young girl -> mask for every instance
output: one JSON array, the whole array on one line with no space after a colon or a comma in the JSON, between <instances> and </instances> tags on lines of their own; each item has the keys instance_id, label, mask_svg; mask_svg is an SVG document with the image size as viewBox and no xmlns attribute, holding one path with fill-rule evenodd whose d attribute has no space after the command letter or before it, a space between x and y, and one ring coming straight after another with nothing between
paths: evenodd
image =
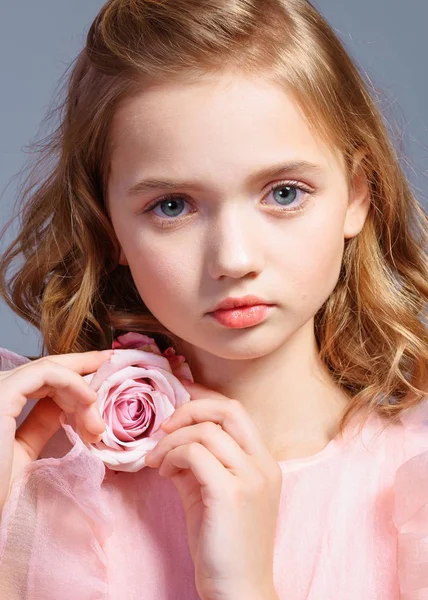
<instances>
[{"instance_id":1,"label":"young girl","mask_svg":"<svg viewBox=\"0 0 428 600\"><path fill-rule=\"evenodd\" d=\"M109 0L97 16L69 78L60 124L44 145L42 159L22 193L25 204L19 235L0 263L2 295L15 312L40 328L46 356L33 361L4 349L1 377L0 590L7 599L306 600L428 599L428 335L425 321L428 296L427 215L412 195L379 112L365 82L327 23L306 0ZM192 400L178 409L146 467L135 473L113 472L87 451L78 436L68 438L58 419L62 410L76 414L84 441L98 440L104 425L83 375L99 369L116 335L129 331L147 333L186 356L196 383L188 387ZM5 272L20 253L26 258L8 282ZM23 423L19 418L28 398L40 399ZM54 167L42 177L41 167L54 159Z\"/></svg>"}]
</instances>

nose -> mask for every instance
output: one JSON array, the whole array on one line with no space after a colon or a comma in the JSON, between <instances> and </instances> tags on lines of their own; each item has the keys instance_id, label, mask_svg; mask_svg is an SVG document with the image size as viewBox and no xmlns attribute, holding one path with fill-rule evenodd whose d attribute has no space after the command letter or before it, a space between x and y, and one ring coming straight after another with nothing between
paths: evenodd
<instances>
[{"instance_id":1,"label":"nose","mask_svg":"<svg viewBox=\"0 0 428 600\"><path fill-rule=\"evenodd\" d=\"M242 210L235 206L228 206L217 218L207 235L206 249L209 275L214 279L218 279L226 277L235 278L241 278L249 275L256 276L262 271L264 263L264 257L261 240L260 222L258 227L253 215L249 215L248 211Z\"/></svg>"}]
</instances>

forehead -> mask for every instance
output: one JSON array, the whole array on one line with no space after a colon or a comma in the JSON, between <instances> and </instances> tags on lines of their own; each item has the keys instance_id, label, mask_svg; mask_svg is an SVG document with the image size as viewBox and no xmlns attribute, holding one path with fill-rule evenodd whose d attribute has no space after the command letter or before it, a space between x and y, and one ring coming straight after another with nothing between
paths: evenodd
<instances>
[{"instance_id":1,"label":"forehead","mask_svg":"<svg viewBox=\"0 0 428 600\"><path fill-rule=\"evenodd\" d=\"M112 121L110 133L110 153L111 165L131 168L144 160L145 166L162 164L192 173L209 165L217 165L222 168L233 160L234 168L238 168L238 163L260 165L261 158L266 157L263 162L283 160L306 160L316 162L326 167L334 165L339 168L344 167L341 157L334 147L327 144L311 129L299 104L291 94L277 84L259 77L224 73L216 76L204 77L196 83L171 82L151 87L125 99L118 108Z\"/></svg>"}]
</instances>

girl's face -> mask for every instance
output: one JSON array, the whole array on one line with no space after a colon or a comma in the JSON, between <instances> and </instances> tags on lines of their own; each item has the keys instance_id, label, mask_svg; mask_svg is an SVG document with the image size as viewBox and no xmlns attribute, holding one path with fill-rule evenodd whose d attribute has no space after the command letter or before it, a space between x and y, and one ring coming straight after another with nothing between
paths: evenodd
<instances>
[{"instance_id":1,"label":"girl's face","mask_svg":"<svg viewBox=\"0 0 428 600\"><path fill-rule=\"evenodd\" d=\"M107 199L113 225L122 250L121 264L128 264L137 288L145 305L164 326L197 349L228 359L255 358L276 350L312 319L336 286L340 270L345 238L355 236L362 229L369 205L365 189L352 195L348 191L342 159L312 134L293 98L271 82L226 73L211 79L204 78L196 84L166 84L129 99L117 110L112 126L112 149ZM243 329L228 329L206 314L220 301L228 296L239 297L253 294L275 305L264 323ZM172 194L173 198L161 200L166 194ZM155 200L160 202L150 210Z\"/></svg>"}]
</instances>

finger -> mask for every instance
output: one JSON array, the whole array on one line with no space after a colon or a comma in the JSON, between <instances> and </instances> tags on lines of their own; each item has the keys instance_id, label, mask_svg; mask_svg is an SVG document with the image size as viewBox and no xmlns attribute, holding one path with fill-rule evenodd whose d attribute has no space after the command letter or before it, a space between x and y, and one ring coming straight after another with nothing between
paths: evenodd
<instances>
[{"instance_id":1,"label":"finger","mask_svg":"<svg viewBox=\"0 0 428 600\"><path fill-rule=\"evenodd\" d=\"M97 394L92 390L87 382L78 374L64 366L45 359L43 363L27 365L25 372L19 374L14 370L6 378L1 381L2 399L0 405L1 415L17 418L25 405L28 398L42 398L49 396L65 413L76 413L80 411L85 428L90 432L96 434L102 433L105 427L96 405Z\"/></svg>"},{"instance_id":2,"label":"finger","mask_svg":"<svg viewBox=\"0 0 428 600\"><path fill-rule=\"evenodd\" d=\"M109 359L114 353L113 348L101 351L94 351L78 353L51 355L37 359L19 366L14 369L0 372L0 381L14 373L24 370L24 374L31 364L32 365L48 361L64 366L76 373L80 375L86 375L97 371L105 361ZM32 398L41 398L48 394L44 388L39 391L39 396L33 392Z\"/></svg>"},{"instance_id":3,"label":"finger","mask_svg":"<svg viewBox=\"0 0 428 600\"><path fill-rule=\"evenodd\" d=\"M170 477L177 473L182 469L190 469L202 487L209 487L210 490L230 490L235 477L229 472L207 448L200 444L195 443L180 446L169 452L165 459L159 472L159 476Z\"/></svg>"},{"instance_id":4,"label":"finger","mask_svg":"<svg viewBox=\"0 0 428 600\"><path fill-rule=\"evenodd\" d=\"M80 409L76 414L76 430L79 436L84 440L90 443L95 443L101 441L102 435L106 428L106 426L99 412L97 405L95 404L88 406L81 405Z\"/></svg>"},{"instance_id":5,"label":"finger","mask_svg":"<svg viewBox=\"0 0 428 600\"><path fill-rule=\"evenodd\" d=\"M220 394L222 400L210 399L191 400L178 407L168 421L161 426L164 431L169 433L178 428L207 421L211 421L221 426L225 432L231 436L243 450L248 455L265 459L270 455L253 420L241 404L235 400L228 399Z\"/></svg>"},{"instance_id":6,"label":"finger","mask_svg":"<svg viewBox=\"0 0 428 600\"><path fill-rule=\"evenodd\" d=\"M230 469L233 474L248 470L249 463L243 450L232 437L228 434L219 426L211 422L206 422L195 425L187 426L179 429L161 439L153 450L146 455L146 464L151 467L155 468L160 466L169 452L179 446L191 443L199 443L205 446L219 461L225 468Z\"/></svg>"},{"instance_id":7,"label":"finger","mask_svg":"<svg viewBox=\"0 0 428 600\"><path fill-rule=\"evenodd\" d=\"M15 438L24 444L27 452L32 460L36 460L39 456L44 447L61 426L59 419L62 409L54 402L49 398L42 398L37 403L28 415L24 422L17 428Z\"/></svg>"},{"instance_id":8,"label":"finger","mask_svg":"<svg viewBox=\"0 0 428 600\"><path fill-rule=\"evenodd\" d=\"M2 394L4 399L1 404L3 408L9 404L6 398L18 395L22 401L22 409L28 398L38 399L49 396L60 403L61 408L70 413L77 403L92 404L96 399L96 394L85 380L76 372L55 359L44 358L42 363L37 361L26 365L25 371L19 373L15 370L10 372L8 376L1 380ZM16 418L20 412L11 416Z\"/></svg>"},{"instance_id":9,"label":"finger","mask_svg":"<svg viewBox=\"0 0 428 600\"><path fill-rule=\"evenodd\" d=\"M101 351L94 351L75 353L51 355L35 360L30 364L38 363L47 359L60 365L68 368L81 375L89 374L94 372L109 358L114 354L113 348ZM29 363L16 367L15 371L27 367Z\"/></svg>"}]
</instances>

